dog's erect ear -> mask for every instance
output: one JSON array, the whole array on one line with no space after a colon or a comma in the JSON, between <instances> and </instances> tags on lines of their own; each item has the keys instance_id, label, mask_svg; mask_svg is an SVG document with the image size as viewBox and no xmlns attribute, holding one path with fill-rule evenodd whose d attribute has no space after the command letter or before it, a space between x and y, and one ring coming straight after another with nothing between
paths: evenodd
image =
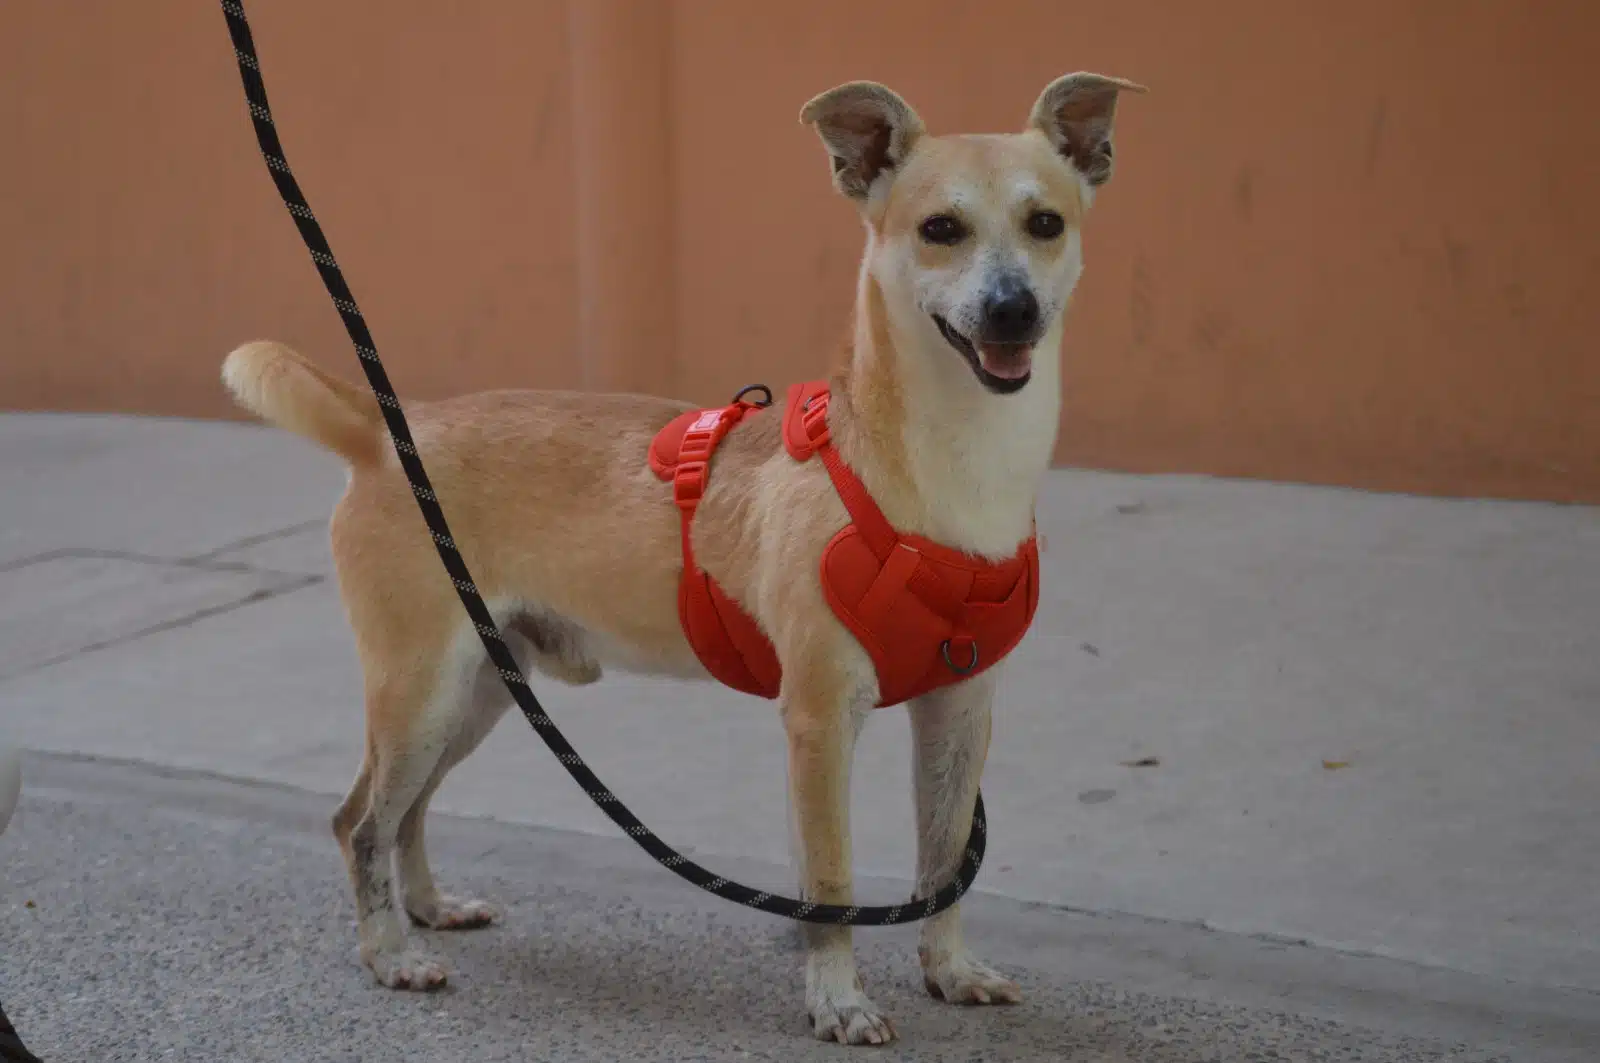
<instances>
[{"instance_id":1,"label":"dog's erect ear","mask_svg":"<svg viewBox=\"0 0 1600 1063\"><path fill-rule=\"evenodd\" d=\"M874 82L857 81L838 86L811 99L800 112L801 121L814 126L831 157L835 187L853 199L865 201L875 181L903 164L924 129L920 119L904 100L887 88Z\"/></svg>"},{"instance_id":2,"label":"dog's erect ear","mask_svg":"<svg viewBox=\"0 0 1600 1063\"><path fill-rule=\"evenodd\" d=\"M1113 166L1112 132L1115 108L1120 91L1145 93L1146 87L1129 81L1090 73L1080 72L1063 76L1047 86L1036 101L1029 123L1043 132L1057 149L1079 172L1090 186L1099 187L1110 178Z\"/></svg>"}]
</instances>

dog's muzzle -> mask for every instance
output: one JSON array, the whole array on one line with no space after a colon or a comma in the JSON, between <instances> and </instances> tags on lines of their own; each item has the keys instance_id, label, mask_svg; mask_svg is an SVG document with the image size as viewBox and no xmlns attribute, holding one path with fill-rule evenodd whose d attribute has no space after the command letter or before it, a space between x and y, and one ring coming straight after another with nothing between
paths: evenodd
<instances>
[{"instance_id":1,"label":"dog's muzzle","mask_svg":"<svg viewBox=\"0 0 1600 1063\"><path fill-rule=\"evenodd\" d=\"M962 355L982 386L994 394L1011 394L1021 390L1031 378L1032 355L1036 339L1033 335L1021 342L991 339L985 335L976 342L958 331L942 316L934 314L932 318L947 343Z\"/></svg>"}]
</instances>

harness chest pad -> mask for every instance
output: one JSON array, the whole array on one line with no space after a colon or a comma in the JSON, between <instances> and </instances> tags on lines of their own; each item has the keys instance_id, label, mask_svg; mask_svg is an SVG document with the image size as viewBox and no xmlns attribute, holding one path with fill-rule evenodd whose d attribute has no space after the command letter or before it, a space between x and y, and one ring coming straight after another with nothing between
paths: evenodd
<instances>
[{"instance_id":1,"label":"harness chest pad","mask_svg":"<svg viewBox=\"0 0 1600 1063\"><path fill-rule=\"evenodd\" d=\"M974 557L918 536L896 532L832 444L827 422L828 388L821 382L793 386L788 396L783 427L784 446L797 462L820 456L852 520L824 548L818 575L828 604L874 662L882 707L892 706L987 670L1013 650L1031 625L1039 600L1040 567L1036 539L1031 536L1011 558L996 562ZM694 507L703 491L708 460L718 441L754 406L738 402L728 408L685 413L662 429L650 446L650 465L660 479L671 480L683 520L684 571L680 587L680 615L687 639L709 672L728 687L770 698L777 696L782 674L774 650L753 620L694 564L689 533Z\"/></svg>"},{"instance_id":2,"label":"harness chest pad","mask_svg":"<svg viewBox=\"0 0 1600 1063\"><path fill-rule=\"evenodd\" d=\"M1036 612L1039 594L1038 556L1032 540L1004 564L992 566L919 538L903 535L886 562L881 562L854 525L839 532L824 551L821 567L823 590L832 609L874 661L880 692L879 706L892 706L986 670L1010 653L1023 638Z\"/></svg>"}]
</instances>

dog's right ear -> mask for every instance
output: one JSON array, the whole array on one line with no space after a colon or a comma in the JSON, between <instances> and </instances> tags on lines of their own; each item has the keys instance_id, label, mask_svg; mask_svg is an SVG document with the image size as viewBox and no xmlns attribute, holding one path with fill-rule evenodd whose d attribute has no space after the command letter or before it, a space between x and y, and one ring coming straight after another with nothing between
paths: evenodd
<instances>
[{"instance_id":1,"label":"dog's right ear","mask_svg":"<svg viewBox=\"0 0 1600 1063\"><path fill-rule=\"evenodd\" d=\"M881 84L863 81L850 82L816 96L805 105L800 114L801 122L813 125L831 158L834 184L845 195L861 203L867 199L877 181L901 166L925 130L919 117L903 99Z\"/></svg>"}]
</instances>

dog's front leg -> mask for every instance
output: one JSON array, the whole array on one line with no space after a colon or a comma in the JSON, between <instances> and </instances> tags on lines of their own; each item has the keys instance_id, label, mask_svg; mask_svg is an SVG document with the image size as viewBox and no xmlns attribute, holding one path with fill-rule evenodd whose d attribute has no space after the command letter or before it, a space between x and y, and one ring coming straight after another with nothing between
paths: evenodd
<instances>
[{"instance_id":1,"label":"dog's front leg","mask_svg":"<svg viewBox=\"0 0 1600 1063\"><path fill-rule=\"evenodd\" d=\"M783 711L789 749L790 800L798 839L801 884L804 899L819 903L851 905L853 896L848 815L850 768L857 731L856 708L841 684L820 676L796 676L795 689L786 690ZM850 927L803 924L807 946L806 1004L816 1038L847 1044L884 1044L895 1038L894 1028L865 994L855 964Z\"/></svg>"},{"instance_id":2,"label":"dog's front leg","mask_svg":"<svg viewBox=\"0 0 1600 1063\"><path fill-rule=\"evenodd\" d=\"M996 682L996 668L981 675L918 698L909 708L913 740L916 818L918 827L917 897L927 898L948 882L960 866L970 836L971 820L991 734L991 708ZM959 905L955 905L922 923L918 951L926 987L933 996L953 1004L1019 1003L1022 993L1017 985L974 957L963 942Z\"/></svg>"}]
</instances>

